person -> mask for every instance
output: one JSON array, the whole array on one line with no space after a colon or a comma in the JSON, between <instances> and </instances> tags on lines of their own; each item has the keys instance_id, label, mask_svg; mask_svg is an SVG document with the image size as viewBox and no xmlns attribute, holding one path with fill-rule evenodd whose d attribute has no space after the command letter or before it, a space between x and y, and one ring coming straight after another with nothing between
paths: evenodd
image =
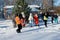
<instances>
[{"instance_id":1,"label":"person","mask_svg":"<svg viewBox=\"0 0 60 40\"><path fill-rule=\"evenodd\" d=\"M54 18L55 23L58 23L58 15L56 14L55 13Z\"/></svg>"},{"instance_id":2,"label":"person","mask_svg":"<svg viewBox=\"0 0 60 40\"><path fill-rule=\"evenodd\" d=\"M12 20L13 23L13 27L16 28L17 27L15 19L15 15L14 14Z\"/></svg>"},{"instance_id":3,"label":"person","mask_svg":"<svg viewBox=\"0 0 60 40\"><path fill-rule=\"evenodd\" d=\"M33 25L32 26L33 22L33 18L32 13L30 13L29 18L28 18L30 26L32 27Z\"/></svg>"},{"instance_id":4,"label":"person","mask_svg":"<svg viewBox=\"0 0 60 40\"><path fill-rule=\"evenodd\" d=\"M36 26L40 26L39 25L38 15L36 13L34 16L34 21Z\"/></svg>"},{"instance_id":5,"label":"person","mask_svg":"<svg viewBox=\"0 0 60 40\"><path fill-rule=\"evenodd\" d=\"M24 28L25 26L25 19L23 18L21 19L22 25Z\"/></svg>"},{"instance_id":6,"label":"person","mask_svg":"<svg viewBox=\"0 0 60 40\"><path fill-rule=\"evenodd\" d=\"M45 27L47 27L47 23L48 17L46 13L45 13L44 17L43 20L44 18Z\"/></svg>"},{"instance_id":7,"label":"person","mask_svg":"<svg viewBox=\"0 0 60 40\"><path fill-rule=\"evenodd\" d=\"M25 16L24 12L20 13L22 14L22 26L25 27Z\"/></svg>"},{"instance_id":8,"label":"person","mask_svg":"<svg viewBox=\"0 0 60 40\"><path fill-rule=\"evenodd\" d=\"M21 17L18 16L18 14L16 14L15 20L18 27L17 31L16 29L17 33L21 33L22 26Z\"/></svg>"},{"instance_id":9,"label":"person","mask_svg":"<svg viewBox=\"0 0 60 40\"><path fill-rule=\"evenodd\" d=\"M51 21L53 25L54 18L54 14L51 15Z\"/></svg>"}]
</instances>

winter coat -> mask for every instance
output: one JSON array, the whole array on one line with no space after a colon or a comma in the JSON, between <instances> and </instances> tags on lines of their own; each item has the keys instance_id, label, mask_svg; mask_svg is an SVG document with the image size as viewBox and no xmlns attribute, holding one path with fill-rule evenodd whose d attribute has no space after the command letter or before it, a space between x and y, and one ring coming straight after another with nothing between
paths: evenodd
<instances>
[{"instance_id":1,"label":"winter coat","mask_svg":"<svg viewBox=\"0 0 60 40\"><path fill-rule=\"evenodd\" d=\"M29 23L32 23L33 17L31 13L28 20L29 20Z\"/></svg>"},{"instance_id":2,"label":"winter coat","mask_svg":"<svg viewBox=\"0 0 60 40\"><path fill-rule=\"evenodd\" d=\"M58 18L58 16L56 15L53 17Z\"/></svg>"},{"instance_id":3,"label":"winter coat","mask_svg":"<svg viewBox=\"0 0 60 40\"><path fill-rule=\"evenodd\" d=\"M36 15L34 15L34 20L36 25L38 25L39 21L38 20L38 16Z\"/></svg>"},{"instance_id":4,"label":"winter coat","mask_svg":"<svg viewBox=\"0 0 60 40\"><path fill-rule=\"evenodd\" d=\"M58 23L58 16L56 15L55 14L54 19L55 23Z\"/></svg>"},{"instance_id":5,"label":"winter coat","mask_svg":"<svg viewBox=\"0 0 60 40\"><path fill-rule=\"evenodd\" d=\"M17 15L15 18L16 24L21 24L22 23L19 17Z\"/></svg>"},{"instance_id":6,"label":"winter coat","mask_svg":"<svg viewBox=\"0 0 60 40\"><path fill-rule=\"evenodd\" d=\"M22 18L21 20L22 26L25 26L25 20Z\"/></svg>"}]
</instances>

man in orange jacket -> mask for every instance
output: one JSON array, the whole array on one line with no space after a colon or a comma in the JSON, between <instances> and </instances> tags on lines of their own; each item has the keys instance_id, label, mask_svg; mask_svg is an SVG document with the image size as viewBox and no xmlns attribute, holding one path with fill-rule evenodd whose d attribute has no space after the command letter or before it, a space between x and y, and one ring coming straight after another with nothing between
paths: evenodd
<instances>
[{"instance_id":1,"label":"man in orange jacket","mask_svg":"<svg viewBox=\"0 0 60 40\"><path fill-rule=\"evenodd\" d=\"M22 28L22 24L21 20L18 15L16 15L15 19L17 26L18 24L18 29L16 30L19 34L20 33Z\"/></svg>"}]
</instances>

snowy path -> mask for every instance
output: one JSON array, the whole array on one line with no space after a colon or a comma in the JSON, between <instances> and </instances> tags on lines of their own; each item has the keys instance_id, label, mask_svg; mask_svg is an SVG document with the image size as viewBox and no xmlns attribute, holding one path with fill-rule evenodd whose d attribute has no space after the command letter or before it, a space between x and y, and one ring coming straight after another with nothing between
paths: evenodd
<instances>
[{"instance_id":1,"label":"snowy path","mask_svg":"<svg viewBox=\"0 0 60 40\"><path fill-rule=\"evenodd\" d=\"M22 33L16 33L16 28L13 28L12 25L11 21L7 20L3 21L0 21L0 40L60 40L60 24L53 25L51 24L48 25L48 28L45 28L44 25L39 27L34 27L30 28L32 27L27 27L22 29Z\"/></svg>"}]
</instances>

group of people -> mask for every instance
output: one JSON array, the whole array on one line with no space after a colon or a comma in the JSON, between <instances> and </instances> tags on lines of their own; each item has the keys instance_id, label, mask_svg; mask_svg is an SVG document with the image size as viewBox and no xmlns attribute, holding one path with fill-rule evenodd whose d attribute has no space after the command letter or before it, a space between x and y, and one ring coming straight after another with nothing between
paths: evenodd
<instances>
[{"instance_id":1,"label":"group of people","mask_svg":"<svg viewBox=\"0 0 60 40\"><path fill-rule=\"evenodd\" d=\"M39 19L42 19L44 23L45 27L47 27L47 23L49 15L46 13L42 14L40 18L37 13L32 14L31 12L28 19L29 21L29 25L32 27L34 21L35 25L35 26L39 26ZM16 14L15 17L15 21L18 27L18 29L16 31L19 33L21 33L21 30L24 25L25 27L25 21L26 23L24 16L23 18L22 14L18 14L20 15ZM51 22L54 23L53 21L56 21L54 22L58 23L58 16L59 15L55 14L50 16L51 18Z\"/></svg>"},{"instance_id":2,"label":"group of people","mask_svg":"<svg viewBox=\"0 0 60 40\"><path fill-rule=\"evenodd\" d=\"M28 21L29 19L29 23L32 28L33 24L35 24L35 26L39 26L39 19L41 18L43 21L43 13L40 18L37 13L31 14L33 13L30 13L29 17ZM48 19L44 19L45 23L46 25L46 21L45 20L46 20ZM46 16L45 18L47 18Z\"/></svg>"},{"instance_id":3,"label":"group of people","mask_svg":"<svg viewBox=\"0 0 60 40\"><path fill-rule=\"evenodd\" d=\"M54 23L55 20L55 23L58 23L58 14L53 14L49 15L48 13L36 14L36 13L32 15L32 13L30 13L29 20L29 22L32 28L33 21L37 27L38 25L39 27L39 23L40 19L39 21L40 18L44 23L45 27L47 27L48 16L49 17L51 17L51 23ZM40 15L40 16L39 17L39 15Z\"/></svg>"}]
</instances>

